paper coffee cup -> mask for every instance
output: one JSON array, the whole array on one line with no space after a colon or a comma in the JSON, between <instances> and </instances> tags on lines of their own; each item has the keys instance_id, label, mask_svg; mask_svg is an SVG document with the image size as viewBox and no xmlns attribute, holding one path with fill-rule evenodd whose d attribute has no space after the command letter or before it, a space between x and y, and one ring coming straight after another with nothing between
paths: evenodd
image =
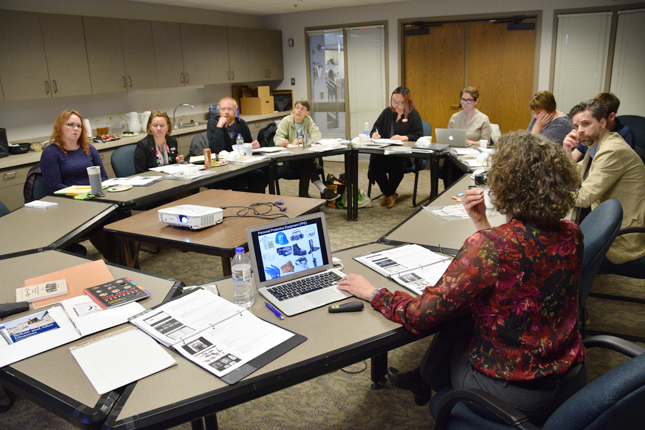
<instances>
[{"instance_id":1,"label":"paper coffee cup","mask_svg":"<svg viewBox=\"0 0 645 430\"><path fill-rule=\"evenodd\" d=\"M245 155L250 156L252 155L253 147L252 143L244 143L244 151Z\"/></svg>"},{"instance_id":2,"label":"paper coffee cup","mask_svg":"<svg viewBox=\"0 0 645 430\"><path fill-rule=\"evenodd\" d=\"M488 145L488 140L486 139L483 139L479 140L479 147L483 149L485 149Z\"/></svg>"}]
</instances>

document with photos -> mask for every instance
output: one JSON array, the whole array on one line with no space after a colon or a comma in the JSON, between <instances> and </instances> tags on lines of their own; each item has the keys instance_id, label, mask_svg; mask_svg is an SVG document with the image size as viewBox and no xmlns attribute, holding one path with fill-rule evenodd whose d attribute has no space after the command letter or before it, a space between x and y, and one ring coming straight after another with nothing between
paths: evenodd
<instances>
[{"instance_id":1,"label":"document with photos","mask_svg":"<svg viewBox=\"0 0 645 430\"><path fill-rule=\"evenodd\" d=\"M289 340L295 334L260 319L247 310L232 303L208 291L202 290L195 290L158 307L146 311L130 319L130 322L161 343L173 349L188 359L229 383L238 382L226 380L225 376L246 365L254 359Z\"/></svg>"},{"instance_id":2,"label":"document with photos","mask_svg":"<svg viewBox=\"0 0 645 430\"><path fill-rule=\"evenodd\" d=\"M353 258L384 276L389 278L417 294L421 294L426 286L433 286L441 277L451 262L451 257L441 255L415 244L410 244L366 254Z\"/></svg>"},{"instance_id":3,"label":"document with photos","mask_svg":"<svg viewBox=\"0 0 645 430\"><path fill-rule=\"evenodd\" d=\"M158 181L163 180L164 176L131 176L133 177L119 178L113 178L102 182L103 188L119 185L130 185L134 187L137 186L146 186Z\"/></svg>"}]
</instances>

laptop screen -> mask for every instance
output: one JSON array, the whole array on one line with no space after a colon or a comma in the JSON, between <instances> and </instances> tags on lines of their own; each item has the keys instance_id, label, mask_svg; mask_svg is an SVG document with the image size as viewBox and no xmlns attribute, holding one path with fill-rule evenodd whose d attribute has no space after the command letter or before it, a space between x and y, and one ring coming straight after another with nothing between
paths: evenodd
<instances>
[{"instance_id":1,"label":"laptop screen","mask_svg":"<svg viewBox=\"0 0 645 430\"><path fill-rule=\"evenodd\" d=\"M305 276L307 271L316 269L329 264L330 257L327 251L326 235L324 230L325 224L321 214L315 214L319 216L308 216L257 227L250 232L249 243L252 253L251 258L255 259L257 280L260 285L268 280L272 280L292 275Z\"/></svg>"}]
</instances>

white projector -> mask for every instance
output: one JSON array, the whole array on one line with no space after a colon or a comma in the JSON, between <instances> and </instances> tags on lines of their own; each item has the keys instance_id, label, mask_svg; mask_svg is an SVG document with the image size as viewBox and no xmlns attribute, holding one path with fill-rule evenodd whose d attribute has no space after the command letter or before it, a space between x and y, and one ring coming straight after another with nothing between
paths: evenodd
<instances>
[{"instance_id":1,"label":"white projector","mask_svg":"<svg viewBox=\"0 0 645 430\"><path fill-rule=\"evenodd\" d=\"M163 223L174 226L182 227L186 227L197 230L221 223L223 220L223 210L219 208L208 207L195 205L179 205L177 206L158 210L159 219Z\"/></svg>"}]
</instances>

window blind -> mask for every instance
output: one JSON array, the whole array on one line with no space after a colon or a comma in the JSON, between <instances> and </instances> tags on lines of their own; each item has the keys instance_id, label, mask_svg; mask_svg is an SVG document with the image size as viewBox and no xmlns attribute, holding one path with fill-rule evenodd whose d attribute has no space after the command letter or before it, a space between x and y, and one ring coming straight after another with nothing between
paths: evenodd
<instances>
[{"instance_id":1,"label":"window blind","mask_svg":"<svg viewBox=\"0 0 645 430\"><path fill-rule=\"evenodd\" d=\"M645 87L642 80L645 75L645 24L645 10L640 10L619 12L615 47L610 89L620 99L621 103L619 110L619 115L636 115L645 116L645 112L642 101L645 96Z\"/></svg>"},{"instance_id":2,"label":"window blind","mask_svg":"<svg viewBox=\"0 0 645 430\"><path fill-rule=\"evenodd\" d=\"M554 83L554 94L559 110L568 113L571 107L584 100L592 98L604 89L606 74L612 12L602 12L600 13L559 15L556 42L556 49Z\"/></svg>"}]
</instances>

